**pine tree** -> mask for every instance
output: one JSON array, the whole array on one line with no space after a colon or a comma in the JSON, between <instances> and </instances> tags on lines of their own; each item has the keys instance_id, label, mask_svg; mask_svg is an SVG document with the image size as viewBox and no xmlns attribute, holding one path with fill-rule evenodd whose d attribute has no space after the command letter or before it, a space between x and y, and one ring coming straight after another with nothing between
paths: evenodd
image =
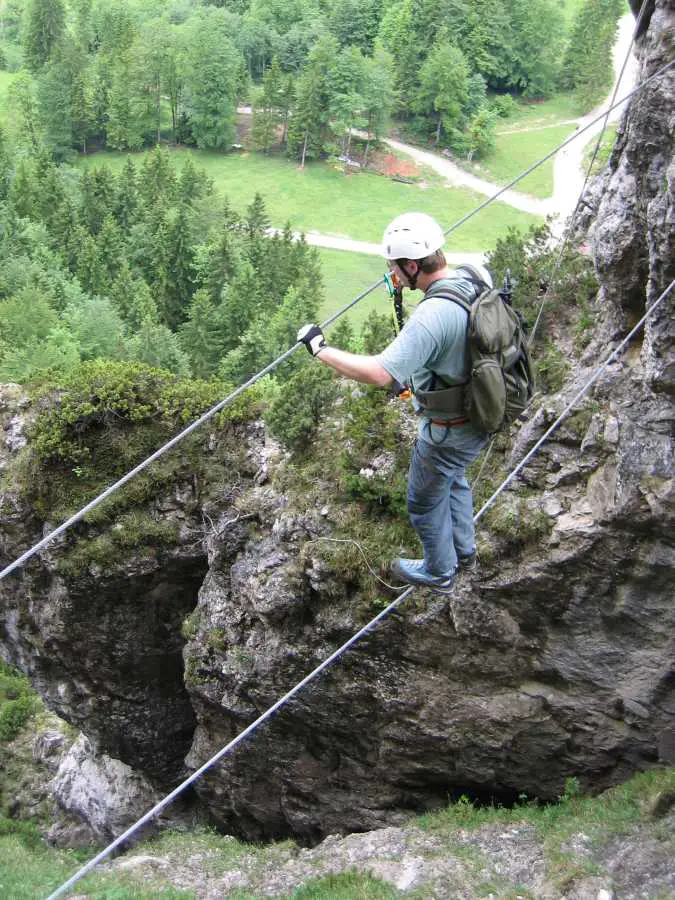
<instances>
[{"instance_id":1,"label":"pine tree","mask_svg":"<svg viewBox=\"0 0 675 900\"><path fill-rule=\"evenodd\" d=\"M318 313L317 296L311 284L307 280L301 281L287 290L281 304L270 321L267 329L268 351L269 361L296 343L298 329L306 322L315 321Z\"/></svg>"},{"instance_id":2,"label":"pine tree","mask_svg":"<svg viewBox=\"0 0 675 900\"><path fill-rule=\"evenodd\" d=\"M199 378L209 378L217 370L223 345L220 323L216 307L207 291L202 289L196 292L189 307L187 319L180 327L179 334L181 347L189 358L193 375Z\"/></svg>"},{"instance_id":3,"label":"pine tree","mask_svg":"<svg viewBox=\"0 0 675 900\"><path fill-rule=\"evenodd\" d=\"M283 76L277 58L275 57L265 75L263 81L263 88L258 103L253 106L253 118L251 138L254 148L260 151L267 152L274 143L278 124L281 120L281 108L283 101Z\"/></svg>"},{"instance_id":4,"label":"pine tree","mask_svg":"<svg viewBox=\"0 0 675 900\"><path fill-rule=\"evenodd\" d=\"M31 164L24 158L20 158L17 163L13 181L9 193L10 204L17 216L21 217L32 218L36 213L39 201L39 189Z\"/></svg>"},{"instance_id":5,"label":"pine tree","mask_svg":"<svg viewBox=\"0 0 675 900\"><path fill-rule=\"evenodd\" d=\"M146 155L143 162L139 184L139 189L145 205L147 209L156 208L172 204L178 199L178 182L175 171L168 152L158 146L153 152Z\"/></svg>"},{"instance_id":6,"label":"pine tree","mask_svg":"<svg viewBox=\"0 0 675 900\"><path fill-rule=\"evenodd\" d=\"M327 35L319 39L310 52L306 65L296 84L296 96L288 131L288 152L299 160L302 169L307 159L317 158L323 150L328 131L330 101L332 96L331 71L337 52L337 42L333 36Z\"/></svg>"},{"instance_id":7,"label":"pine tree","mask_svg":"<svg viewBox=\"0 0 675 900\"><path fill-rule=\"evenodd\" d=\"M8 198L11 180L11 167L4 129L0 124L0 201L4 201Z\"/></svg>"},{"instance_id":8,"label":"pine tree","mask_svg":"<svg viewBox=\"0 0 675 900\"><path fill-rule=\"evenodd\" d=\"M105 292L109 285L106 269L100 257L100 253L96 239L89 234L85 239L78 256L77 263L77 277L83 289L90 294L101 294Z\"/></svg>"},{"instance_id":9,"label":"pine tree","mask_svg":"<svg viewBox=\"0 0 675 900\"><path fill-rule=\"evenodd\" d=\"M142 323L147 320L156 323L158 318L157 307L146 282L141 278L134 276L128 262L123 261L116 278L109 290L110 299L120 315L130 328L135 332L140 328Z\"/></svg>"},{"instance_id":10,"label":"pine tree","mask_svg":"<svg viewBox=\"0 0 675 900\"><path fill-rule=\"evenodd\" d=\"M124 334L125 330L122 320L108 297L96 296L94 297L85 297L81 303L69 305L63 314L63 320L73 335L77 343L81 357L85 360L102 359L119 359L125 356Z\"/></svg>"},{"instance_id":11,"label":"pine tree","mask_svg":"<svg viewBox=\"0 0 675 900\"><path fill-rule=\"evenodd\" d=\"M133 103L134 93L134 79L132 73L132 63L130 54L120 54L111 65L111 79L108 94L108 101L106 131L106 142L108 147L119 150L139 149L143 143L143 124Z\"/></svg>"},{"instance_id":12,"label":"pine tree","mask_svg":"<svg viewBox=\"0 0 675 900\"><path fill-rule=\"evenodd\" d=\"M131 157L127 157L125 164L117 179L116 192L113 209L115 217L122 231L126 233L138 219L139 213L139 200L137 182L137 174L135 166Z\"/></svg>"},{"instance_id":13,"label":"pine tree","mask_svg":"<svg viewBox=\"0 0 675 900\"><path fill-rule=\"evenodd\" d=\"M256 192L253 200L247 208L245 221L247 233L250 239L262 237L265 233L269 226L269 221L266 210L264 201L260 193Z\"/></svg>"},{"instance_id":14,"label":"pine tree","mask_svg":"<svg viewBox=\"0 0 675 900\"><path fill-rule=\"evenodd\" d=\"M365 102L361 93L365 82L366 70L364 58L360 50L354 46L342 49L335 61L331 74L332 94L329 109L334 130L341 140L343 154L349 155L353 128L363 128L366 124L365 111Z\"/></svg>"},{"instance_id":15,"label":"pine tree","mask_svg":"<svg viewBox=\"0 0 675 900\"><path fill-rule=\"evenodd\" d=\"M409 115L409 105L411 93L418 81L418 75L422 62L422 48L426 46L426 35L423 42L414 41L416 17L413 0L396 0L386 7L380 25L378 36L382 47L390 53L394 63L394 94L396 98L398 113L405 117Z\"/></svg>"},{"instance_id":16,"label":"pine tree","mask_svg":"<svg viewBox=\"0 0 675 900\"><path fill-rule=\"evenodd\" d=\"M364 163L367 164L371 138L378 140L382 135L391 115L394 103L393 80L393 61L391 55L381 48L377 48L373 58L366 58L364 68L364 82L363 86L364 108L368 138L366 144Z\"/></svg>"},{"instance_id":17,"label":"pine tree","mask_svg":"<svg viewBox=\"0 0 675 900\"><path fill-rule=\"evenodd\" d=\"M31 0L25 12L26 19L23 34L23 46L25 59L30 69L35 72L39 71L49 59L54 49L62 37L65 27L65 8L62 0Z\"/></svg>"},{"instance_id":18,"label":"pine tree","mask_svg":"<svg viewBox=\"0 0 675 900\"><path fill-rule=\"evenodd\" d=\"M188 376L190 372L188 358L181 348L177 335L173 334L166 326L158 324L148 317L142 323L140 328L128 342L128 350L131 358L150 366L165 369L181 376Z\"/></svg>"},{"instance_id":19,"label":"pine tree","mask_svg":"<svg viewBox=\"0 0 675 900\"><path fill-rule=\"evenodd\" d=\"M115 177L106 165L93 170L93 172L84 171L81 178L80 187L80 215L82 223L86 226L91 234L98 234L107 215L113 211L115 206L116 190Z\"/></svg>"},{"instance_id":20,"label":"pine tree","mask_svg":"<svg viewBox=\"0 0 675 900\"><path fill-rule=\"evenodd\" d=\"M345 317L339 320L335 327L332 330L330 334L330 345L349 352L356 352L356 336L352 325L349 319Z\"/></svg>"},{"instance_id":21,"label":"pine tree","mask_svg":"<svg viewBox=\"0 0 675 900\"><path fill-rule=\"evenodd\" d=\"M240 263L240 253L237 247L235 235L226 225L219 233L211 238L204 247L199 259L196 263L197 274L196 279L207 291L215 305L220 303L223 289L234 278Z\"/></svg>"},{"instance_id":22,"label":"pine tree","mask_svg":"<svg viewBox=\"0 0 675 900\"><path fill-rule=\"evenodd\" d=\"M178 200L189 205L193 205L204 196L213 193L213 182L206 174L204 170L198 170L195 166L192 157L188 156L183 164L178 181Z\"/></svg>"},{"instance_id":23,"label":"pine tree","mask_svg":"<svg viewBox=\"0 0 675 900\"><path fill-rule=\"evenodd\" d=\"M122 233L113 215L109 214L105 218L97 238L97 245L99 252L99 258L106 275L106 291L108 291L118 274L125 259L125 246Z\"/></svg>"},{"instance_id":24,"label":"pine tree","mask_svg":"<svg viewBox=\"0 0 675 900\"><path fill-rule=\"evenodd\" d=\"M186 87L189 94L192 130L197 146L201 149L219 150L232 144L240 65L243 58L230 39L220 10L206 10L195 15L191 21L191 36L186 52Z\"/></svg>"},{"instance_id":25,"label":"pine tree","mask_svg":"<svg viewBox=\"0 0 675 900\"><path fill-rule=\"evenodd\" d=\"M230 350L237 346L241 335L245 333L258 314L258 301L255 290L255 274L249 263L242 263L235 277L223 289L221 302L218 307L218 313L224 345L224 351Z\"/></svg>"},{"instance_id":26,"label":"pine tree","mask_svg":"<svg viewBox=\"0 0 675 900\"><path fill-rule=\"evenodd\" d=\"M528 97L548 97L554 90L560 65L560 55L563 32L562 14L559 5L550 0L510 0L509 11L513 40L511 56L511 69L510 82L506 87L514 87Z\"/></svg>"},{"instance_id":27,"label":"pine tree","mask_svg":"<svg viewBox=\"0 0 675 900\"><path fill-rule=\"evenodd\" d=\"M8 107L11 135L16 149L25 151L29 154L35 153L40 147L42 143L42 130L33 79L25 73L19 73L13 80L8 89Z\"/></svg>"},{"instance_id":28,"label":"pine tree","mask_svg":"<svg viewBox=\"0 0 675 900\"><path fill-rule=\"evenodd\" d=\"M182 205L168 217L164 239L165 246L162 252L162 258L166 267L166 275L161 308L161 320L173 331L185 320L193 289L194 265L194 253L190 238L190 227L186 205Z\"/></svg>"}]
</instances>

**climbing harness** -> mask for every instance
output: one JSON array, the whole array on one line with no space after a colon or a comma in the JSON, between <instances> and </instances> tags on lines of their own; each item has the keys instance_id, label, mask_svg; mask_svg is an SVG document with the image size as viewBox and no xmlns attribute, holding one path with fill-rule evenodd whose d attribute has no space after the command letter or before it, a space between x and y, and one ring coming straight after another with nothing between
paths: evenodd
<instances>
[{"instance_id":1,"label":"climbing harness","mask_svg":"<svg viewBox=\"0 0 675 900\"><path fill-rule=\"evenodd\" d=\"M400 280L394 272L388 271L383 277L384 283L387 288L393 304L393 322L395 335L398 335L402 329L404 325L403 292L403 286ZM412 392L408 386L402 385L395 380L390 387L396 397L400 400L406 400L412 398Z\"/></svg>"}]
</instances>

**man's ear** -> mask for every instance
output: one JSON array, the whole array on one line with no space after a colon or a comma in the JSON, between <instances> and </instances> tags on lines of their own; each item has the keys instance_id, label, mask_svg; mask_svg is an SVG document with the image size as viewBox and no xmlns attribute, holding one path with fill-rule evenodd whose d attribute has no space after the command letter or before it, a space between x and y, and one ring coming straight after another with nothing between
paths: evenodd
<instances>
[{"instance_id":1,"label":"man's ear","mask_svg":"<svg viewBox=\"0 0 675 900\"><path fill-rule=\"evenodd\" d=\"M411 276L414 278L418 274L419 270L419 266L417 262L413 260L408 260L405 264L403 268L404 273L409 277ZM410 266L414 266L414 270L410 271Z\"/></svg>"}]
</instances>

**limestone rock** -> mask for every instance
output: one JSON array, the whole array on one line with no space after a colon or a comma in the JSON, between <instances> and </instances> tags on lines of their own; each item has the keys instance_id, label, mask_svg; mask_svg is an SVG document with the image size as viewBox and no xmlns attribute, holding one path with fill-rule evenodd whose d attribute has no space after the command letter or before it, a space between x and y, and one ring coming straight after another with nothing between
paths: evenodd
<instances>
[{"instance_id":1,"label":"limestone rock","mask_svg":"<svg viewBox=\"0 0 675 900\"><path fill-rule=\"evenodd\" d=\"M153 788L142 776L120 761L103 754L96 755L90 741L81 734L62 759L52 785L54 796L62 809L84 821L95 838L100 841L108 841L119 835L151 808L160 799Z\"/></svg>"}]
</instances>

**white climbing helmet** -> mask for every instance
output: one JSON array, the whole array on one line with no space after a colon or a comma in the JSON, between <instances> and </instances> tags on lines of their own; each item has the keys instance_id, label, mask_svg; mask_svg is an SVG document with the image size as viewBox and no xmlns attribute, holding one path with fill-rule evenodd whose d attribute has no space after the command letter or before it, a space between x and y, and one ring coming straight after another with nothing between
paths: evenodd
<instances>
[{"instance_id":1,"label":"white climbing helmet","mask_svg":"<svg viewBox=\"0 0 675 900\"><path fill-rule=\"evenodd\" d=\"M481 282L491 289L494 287L492 277L487 268L479 264L462 264L455 269L457 275L468 277L470 281Z\"/></svg>"},{"instance_id":2,"label":"white climbing helmet","mask_svg":"<svg viewBox=\"0 0 675 900\"><path fill-rule=\"evenodd\" d=\"M436 221L429 215L422 213L410 212L399 216L388 225L383 236L381 252L386 259L407 259L416 260L421 259L433 253L441 248L445 241L444 233Z\"/></svg>"}]
</instances>

